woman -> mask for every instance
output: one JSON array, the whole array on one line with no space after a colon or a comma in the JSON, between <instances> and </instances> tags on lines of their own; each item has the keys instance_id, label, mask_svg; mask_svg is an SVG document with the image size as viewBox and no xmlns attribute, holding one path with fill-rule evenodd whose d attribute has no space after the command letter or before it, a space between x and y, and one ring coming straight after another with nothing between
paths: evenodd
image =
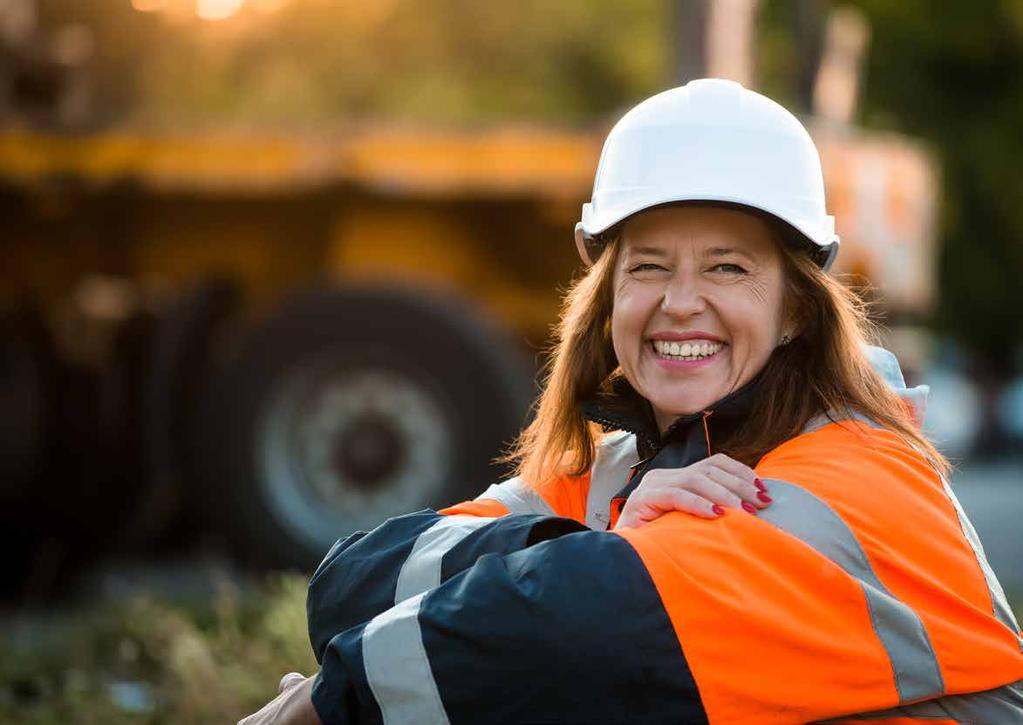
<instances>
[{"instance_id":1,"label":"woman","mask_svg":"<svg viewBox=\"0 0 1023 725\"><path fill-rule=\"evenodd\" d=\"M400 517L336 543L311 581L308 606L312 644L323 667L317 677L285 676L281 696L246 722L806 723L819 722L1023 723L1023 654L1019 630L970 526L943 479L948 465L917 427L925 390L906 391L893 357L864 345L866 319L850 294L826 274L839 244L824 205L819 159L807 133L793 116L772 101L728 81L700 80L655 96L626 114L608 137L576 241L589 269L567 295L558 343L536 417L512 454L520 475L455 508Z\"/></svg>"}]
</instances>

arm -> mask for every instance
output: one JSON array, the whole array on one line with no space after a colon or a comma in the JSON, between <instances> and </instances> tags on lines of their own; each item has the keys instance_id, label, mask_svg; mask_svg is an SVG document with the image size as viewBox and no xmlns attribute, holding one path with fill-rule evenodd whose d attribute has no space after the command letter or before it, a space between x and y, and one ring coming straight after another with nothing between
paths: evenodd
<instances>
[{"instance_id":1,"label":"arm","mask_svg":"<svg viewBox=\"0 0 1023 725\"><path fill-rule=\"evenodd\" d=\"M421 722L620 722L637 721L692 722L691 707L700 702L686 672L667 617L636 554L619 536L603 532L574 532L506 556L489 555L439 587L408 600L366 623L335 636L328 645L312 696L323 722ZM649 698L650 690L672 693L666 710L663 700ZM626 707L635 717L622 717Z\"/></svg>"},{"instance_id":2,"label":"arm","mask_svg":"<svg viewBox=\"0 0 1023 725\"><path fill-rule=\"evenodd\" d=\"M513 479L489 488L479 499L437 512L425 511L389 520L368 535L361 532L335 544L311 580L308 607L311 640L318 659L332 636L371 618L413 596L433 588L474 564L484 554L508 554L572 531L586 530L585 526L567 518L557 516L545 497ZM770 499L758 499L754 473L743 464L719 454L681 469L651 471L631 496L617 526L640 526L669 510L682 510L699 516L715 518L725 511L720 504L753 512L766 507ZM577 507L586 498L571 488L580 481L566 478L547 488L560 511L572 511L581 520L587 513Z\"/></svg>"},{"instance_id":3,"label":"arm","mask_svg":"<svg viewBox=\"0 0 1023 725\"><path fill-rule=\"evenodd\" d=\"M328 641L336 634L366 621L408 598L432 588L470 566L484 554L508 554L542 540L586 527L574 521L553 516L553 511L537 496L526 491L514 479L488 489L480 499L437 512L427 510L390 519L369 533L359 532L335 543L311 579L307 603L310 637L317 659L321 657Z\"/></svg>"},{"instance_id":4,"label":"arm","mask_svg":"<svg viewBox=\"0 0 1023 725\"><path fill-rule=\"evenodd\" d=\"M669 514L642 528L627 533L575 532L506 556L487 556L451 580L331 639L312 696L323 722L408 721L470 723L484 718L493 722L707 722L710 714L719 722L806 722L850 711L863 711L899 703L887 657L870 630L869 614L855 583L807 547L753 517L733 513L711 522L682 514ZM780 554L790 555L790 566L773 567Z\"/></svg>"}]
</instances>

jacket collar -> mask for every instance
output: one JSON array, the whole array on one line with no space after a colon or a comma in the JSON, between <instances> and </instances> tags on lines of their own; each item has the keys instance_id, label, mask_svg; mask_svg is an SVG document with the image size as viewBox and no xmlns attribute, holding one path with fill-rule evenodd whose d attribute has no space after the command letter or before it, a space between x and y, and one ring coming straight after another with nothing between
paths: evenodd
<instances>
[{"instance_id":1,"label":"jacket collar","mask_svg":"<svg viewBox=\"0 0 1023 725\"><path fill-rule=\"evenodd\" d=\"M729 436L745 419L752 408L759 382L759 375L744 385L701 411L677 418L663 434L659 430L651 405L620 375L612 380L610 392L597 395L581 403L581 410L585 418L602 425L605 431L622 430L636 434L637 451L641 459L648 458L670 443L678 443L697 433L707 449L713 449L713 441L720 441Z\"/></svg>"},{"instance_id":2,"label":"jacket collar","mask_svg":"<svg viewBox=\"0 0 1023 725\"><path fill-rule=\"evenodd\" d=\"M582 403L581 410L587 419L601 424L605 430L623 430L635 434L637 450L640 460L633 468L634 472L628 483L615 497L626 498L638 484L647 471L656 468L680 468L712 455L716 442L727 440L744 422L753 406L759 384L759 376L700 412L678 417L662 435L659 430L650 404L621 376L614 379L608 392L596 396Z\"/></svg>"}]
</instances>

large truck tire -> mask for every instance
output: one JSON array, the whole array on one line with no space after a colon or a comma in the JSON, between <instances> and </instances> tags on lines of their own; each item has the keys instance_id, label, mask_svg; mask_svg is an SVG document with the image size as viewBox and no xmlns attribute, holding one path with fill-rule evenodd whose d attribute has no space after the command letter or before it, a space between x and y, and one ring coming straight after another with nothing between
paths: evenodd
<instances>
[{"instance_id":1,"label":"large truck tire","mask_svg":"<svg viewBox=\"0 0 1023 725\"><path fill-rule=\"evenodd\" d=\"M153 333L147 360L141 404L141 447L144 469L145 491L123 536L125 543L134 547L157 539L181 520L181 515L191 512L190 502L195 486L188 464L190 448L190 430L203 388L212 371L212 354L221 331L238 307L240 296L239 287L228 279L206 278L180 294L161 312Z\"/></svg>"},{"instance_id":2,"label":"large truck tire","mask_svg":"<svg viewBox=\"0 0 1023 725\"><path fill-rule=\"evenodd\" d=\"M43 463L47 422L46 373L41 340L43 336L34 317L30 315L7 314L0 318L0 501L6 506L30 499Z\"/></svg>"},{"instance_id":3,"label":"large truck tire","mask_svg":"<svg viewBox=\"0 0 1023 725\"><path fill-rule=\"evenodd\" d=\"M504 472L490 462L525 423L533 392L533 370L519 350L507 342L464 304L409 290L348 289L307 293L285 302L272 318L246 332L207 392L200 412L195 453L213 517L240 545L244 558L280 567L313 569L334 541L354 531L370 529L393 515L450 504L474 496Z\"/></svg>"}]
</instances>

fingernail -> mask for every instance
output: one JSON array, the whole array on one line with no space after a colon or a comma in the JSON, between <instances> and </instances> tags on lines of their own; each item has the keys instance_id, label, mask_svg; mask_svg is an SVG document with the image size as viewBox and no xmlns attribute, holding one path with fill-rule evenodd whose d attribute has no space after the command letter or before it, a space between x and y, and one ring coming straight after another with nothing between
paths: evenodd
<instances>
[{"instance_id":1,"label":"fingernail","mask_svg":"<svg viewBox=\"0 0 1023 725\"><path fill-rule=\"evenodd\" d=\"M764 492L767 490L765 484L759 478L755 478L754 483L755 486L759 491Z\"/></svg>"},{"instance_id":2,"label":"fingernail","mask_svg":"<svg viewBox=\"0 0 1023 725\"><path fill-rule=\"evenodd\" d=\"M742 508L746 511L750 513L755 515L757 513L757 509L751 504L749 502L743 501L742 504Z\"/></svg>"},{"instance_id":3,"label":"fingernail","mask_svg":"<svg viewBox=\"0 0 1023 725\"><path fill-rule=\"evenodd\" d=\"M757 493L758 499L764 503L770 503L774 500L770 496L762 491Z\"/></svg>"},{"instance_id":4,"label":"fingernail","mask_svg":"<svg viewBox=\"0 0 1023 725\"><path fill-rule=\"evenodd\" d=\"M724 515L726 510L721 506L715 503L712 507L712 511L719 516Z\"/></svg>"}]
</instances>

